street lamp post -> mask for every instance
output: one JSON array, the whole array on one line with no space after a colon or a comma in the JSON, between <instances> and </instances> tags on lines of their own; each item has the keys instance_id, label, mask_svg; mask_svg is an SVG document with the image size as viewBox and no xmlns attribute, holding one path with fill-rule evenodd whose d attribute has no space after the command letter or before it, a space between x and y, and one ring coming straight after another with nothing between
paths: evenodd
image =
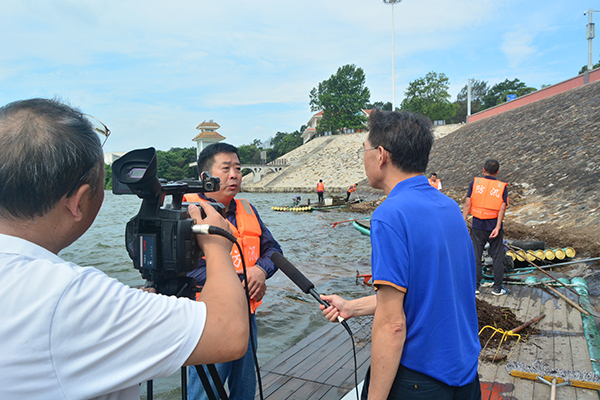
<instances>
[{"instance_id":1,"label":"street lamp post","mask_svg":"<svg viewBox=\"0 0 600 400\"><path fill-rule=\"evenodd\" d=\"M387 4L391 4L392 8L392 111L395 111L395 52L394 35L395 37L394 30L394 5L401 2L403 0L383 0L383 2Z\"/></svg>"},{"instance_id":2,"label":"street lamp post","mask_svg":"<svg viewBox=\"0 0 600 400\"><path fill-rule=\"evenodd\" d=\"M588 41L588 71L591 71L593 68L593 39L595 36L595 26L593 22L593 12L599 12L599 10L590 9L583 13L588 15L588 23L586 26L586 37Z\"/></svg>"}]
</instances>

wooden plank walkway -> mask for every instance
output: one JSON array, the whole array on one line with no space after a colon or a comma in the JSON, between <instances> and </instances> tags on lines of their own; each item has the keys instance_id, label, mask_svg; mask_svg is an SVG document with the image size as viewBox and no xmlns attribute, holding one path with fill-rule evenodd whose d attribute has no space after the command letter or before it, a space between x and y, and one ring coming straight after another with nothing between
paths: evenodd
<instances>
[{"instance_id":1,"label":"wooden plank walkway","mask_svg":"<svg viewBox=\"0 0 600 400\"><path fill-rule=\"evenodd\" d=\"M354 365L349 334L338 324L327 324L261 367L264 399L272 400L297 399L306 400L339 400L354 388ZM587 344L583 331L581 314L562 299L554 296L539 288L512 285L510 294L505 296L492 296L490 288L481 288L478 298L494 305L510 308L520 321L528 321L544 313L546 317L535 325L542 334L522 339L516 347L509 361L517 361L530 365L539 358L551 367L577 371L593 371ZM538 400L550 398L550 387L542 383L527 379L515 378L507 373L504 362L496 363L480 360L479 371L482 390L482 400ZM355 336L359 382L363 380L370 361L370 343L372 318L361 318L348 321ZM557 391L557 398L583 400L598 400L599 393L593 390L571 387L559 387ZM557 289L575 302L577 297L566 289Z\"/></svg>"},{"instance_id":2,"label":"wooden plank walkway","mask_svg":"<svg viewBox=\"0 0 600 400\"><path fill-rule=\"evenodd\" d=\"M328 323L290 348L266 363L261 368L264 398L270 400L297 399L315 400L319 399L328 400L338 400L355 387L353 351L350 337L346 330L339 324ZM348 323L354 335L358 370L358 382L364 379L370 358L370 342L372 318L349 319Z\"/></svg>"},{"instance_id":3,"label":"wooden plank walkway","mask_svg":"<svg viewBox=\"0 0 600 400\"><path fill-rule=\"evenodd\" d=\"M540 335L532 336L521 341L515 348L509 361L518 361L531 366L539 358L551 367L577 371L593 371L587 343L583 333L581 314L562 299L539 288L511 285L511 294L504 296L491 296L491 288L481 288L478 298L486 301L493 305L510 308L520 321L528 321L542 314L546 314L545 318L534 325L541 331ZM506 370L504 362L496 363L480 360L479 371L483 393L482 400L506 399L515 400L545 400L550 398L551 387L533 380L512 377ZM598 391L572 387L558 387L556 397L561 399L598 400L599 396ZM576 295L564 288L556 289L572 300L577 301Z\"/></svg>"}]
</instances>

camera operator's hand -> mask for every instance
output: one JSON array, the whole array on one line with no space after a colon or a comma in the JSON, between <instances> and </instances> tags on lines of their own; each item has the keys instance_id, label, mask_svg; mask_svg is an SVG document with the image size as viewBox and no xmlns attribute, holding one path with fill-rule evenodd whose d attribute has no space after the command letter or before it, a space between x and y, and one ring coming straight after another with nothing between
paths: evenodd
<instances>
[{"instance_id":1,"label":"camera operator's hand","mask_svg":"<svg viewBox=\"0 0 600 400\"><path fill-rule=\"evenodd\" d=\"M232 243L227 238L215 234L197 235L198 242L205 254L206 260L206 281L198 299L206 304L206 323L199 344L184 365L195 365L211 363L220 363L239 359L246 353L249 335L247 311L247 304L243 288L236 273L231 256ZM199 203L207 216L202 220L200 211L196 205L189 205L188 210L191 218L195 219L198 224L207 224L221 228L231 233L228 222L210 205L204 201ZM227 340L223 340L225 331Z\"/></svg>"},{"instance_id":2,"label":"camera operator's hand","mask_svg":"<svg viewBox=\"0 0 600 400\"><path fill-rule=\"evenodd\" d=\"M206 224L219 227L231 233L231 230L227 221L211 206L205 202L198 202L204 211L206 218L202 219L200 210L196 205L192 204L189 205L188 210L191 218L196 220L196 224ZM217 243L226 247L227 251L231 251L232 242L222 236L216 235L197 235L198 244L206 254L206 246L211 246Z\"/></svg>"}]
</instances>

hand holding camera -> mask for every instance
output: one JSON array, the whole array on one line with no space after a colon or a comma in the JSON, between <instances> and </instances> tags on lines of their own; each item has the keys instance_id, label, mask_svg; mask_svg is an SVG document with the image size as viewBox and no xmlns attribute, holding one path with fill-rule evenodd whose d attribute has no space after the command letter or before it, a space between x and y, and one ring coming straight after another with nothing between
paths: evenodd
<instances>
[{"instance_id":1,"label":"hand holding camera","mask_svg":"<svg viewBox=\"0 0 600 400\"><path fill-rule=\"evenodd\" d=\"M201 209L193 203L188 206L188 211L191 218L195 220L196 225L203 225L205 224L218 227L230 233L232 233L228 223L208 202L200 202L198 205L202 208ZM205 254L212 251L206 249L217 246L221 246L228 252L230 252L232 247L232 242L226 238L219 235L196 235L197 240L200 247ZM201 215L205 215L204 219Z\"/></svg>"}]
</instances>

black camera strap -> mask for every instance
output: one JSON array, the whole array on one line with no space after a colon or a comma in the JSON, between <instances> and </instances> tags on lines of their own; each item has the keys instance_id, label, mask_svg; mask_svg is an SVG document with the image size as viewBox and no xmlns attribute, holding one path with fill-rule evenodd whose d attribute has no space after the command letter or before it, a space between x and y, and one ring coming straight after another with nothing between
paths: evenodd
<instances>
[{"instance_id":1,"label":"black camera strap","mask_svg":"<svg viewBox=\"0 0 600 400\"><path fill-rule=\"evenodd\" d=\"M195 367L199 377L202 383L206 393L209 400L227 400L229 399L214 364L207 364L206 366L215 385L215 387L220 397L216 397L215 393L214 393L207 375L202 365L196 365Z\"/></svg>"}]
</instances>

